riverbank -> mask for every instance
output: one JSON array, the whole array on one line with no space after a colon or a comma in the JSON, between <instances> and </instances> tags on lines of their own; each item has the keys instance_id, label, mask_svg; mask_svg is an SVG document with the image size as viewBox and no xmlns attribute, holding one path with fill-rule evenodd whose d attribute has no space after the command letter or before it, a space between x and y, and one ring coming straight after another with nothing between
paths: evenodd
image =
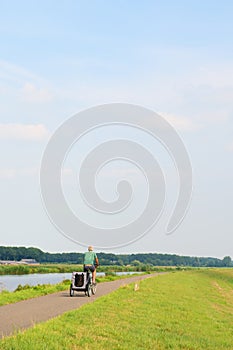
<instances>
[{"instance_id":1,"label":"riverbank","mask_svg":"<svg viewBox=\"0 0 233 350\"><path fill-rule=\"evenodd\" d=\"M83 265L69 264L42 264L37 266L23 265L0 265L0 276L7 275L21 275L37 273L41 274L52 273L71 273L74 271L83 271ZM192 267L163 266L151 266L147 265L133 266L135 265L129 266L108 265L98 266L98 272L112 273L117 272L143 272L152 271L157 272L170 271L184 269L192 269Z\"/></svg>"},{"instance_id":2,"label":"riverbank","mask_svg":"<svg viewBox=\"0 0 233 350\"><path fill-rule=\"evenodd\" d=\"M70 278L60 283L54 284L55 285L50 284L46 284L33 286L28 285L28 284L23 286L19 285L15 291L11 292L4 290L0 293L0 306L8 304L41 296L61 291L68 290L70 285ZM110 275L106 276L101 276L96 278L97 283L101 283L106 282L129 278L129 275L120 276L114 275ZM146 273L141 273L144 274Z\"/></svg>"},{"instance_id":3,"label":"riverbank","mask_svg":"<svg viewBox=\"0 0 233 350\"><path fill-rule=\"evenodd\" d=\"M33 266L27 265L0 265L0 275L23 275L36 273L40 274L55 273L63 273L75 271L82 271L83 265L67 264L42 264L37 266L31 265Z\"/></svg>"}]
</instances>

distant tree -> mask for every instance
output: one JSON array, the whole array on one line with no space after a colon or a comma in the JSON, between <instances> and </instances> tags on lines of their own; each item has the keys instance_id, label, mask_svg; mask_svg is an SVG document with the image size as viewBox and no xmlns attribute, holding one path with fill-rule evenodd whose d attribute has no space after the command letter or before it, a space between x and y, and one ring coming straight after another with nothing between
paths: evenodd
<instances>
[{"instance_id":1,"label":"distant tree","mask_svg":"<svg viewBox=\"0 0 233 350\"><path fill-rule=\"evenodd\" d=\"M222 265L225 267L230 267L232 264L231 257L229 256L225 256L222 261Z\"/></svg>"},{"instance_id":2,"label":"distant tree","mask_svg":"<svg viewBox=\"0 0 233 350\"><path fill-rule=\"evenodd\" d=\"M130 254L119 254L119 255L100 252L98 256L101 265L115 266L113 265L123 266L132 265L136 268L147 268L152 265L153 266L194 266L223 267L233 266L233 263L229 255L221 259L209 257L199 257L181 256L173 254L144 253ZM0 246L0 260L20 260L24 258L33 259L41 263L62 263L83 264L83 253L74 252L70 253L52 253L44 252L37 248L31 247L28 248L24 247L10 247Z\"/></svg>"},{"instance_id":3,"label":"distant tree","mask_svg":"<svg viewBox=\"0 0 233 350\"><path fill-rule=\"evenodd\" d=\"M140 266L142 263L138 260L133 260L131 263L131 265L136 266Z\"/></svg>"},{"instance_id":4,"label":"distant tree","mask_svg":"<svg viewBox=\"0 0 233 350\"><path fill-rule=\"evenodd\" d=\"M119 258L118 261L118 265L123 266L124 264L123 259Z\"/></svg>"},{"instance_id":5,"label":"distant tree","mask_svg":"<svg viewBox=\"0 0 233 350\"><path fill-rule=\"evenodd\" d=\"M200 261L198 257L195 257L193 262L192 266L197 267L201 266L200 265Z\"/></svg>"}]
</instances>

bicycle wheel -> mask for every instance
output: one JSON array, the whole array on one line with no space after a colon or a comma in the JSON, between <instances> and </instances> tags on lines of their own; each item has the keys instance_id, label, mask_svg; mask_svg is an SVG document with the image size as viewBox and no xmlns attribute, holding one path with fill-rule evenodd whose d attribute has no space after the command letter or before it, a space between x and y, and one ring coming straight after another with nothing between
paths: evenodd
<instances>
[{"instance_id":1,"label":"bicycle wheel","mask_svg":"<svg viewBox=\"0 0 233 350\"><path fill-rule=\"evenodd\" d=\"M91 286L88 282L87 290L87 294L89 298L92 294Z\"/></svg>"},{"instance_id":2,"label":"bicycle wheel","mask_svg":"<svg viewBox=\"0 0 233 350\"><path fill-rule=\"evenodd\" d=\"M91 291L92 289L92 294L95 295L96 293L96 288L97 288L96 284L92 284Z\"/></svg>"}]
</instances>

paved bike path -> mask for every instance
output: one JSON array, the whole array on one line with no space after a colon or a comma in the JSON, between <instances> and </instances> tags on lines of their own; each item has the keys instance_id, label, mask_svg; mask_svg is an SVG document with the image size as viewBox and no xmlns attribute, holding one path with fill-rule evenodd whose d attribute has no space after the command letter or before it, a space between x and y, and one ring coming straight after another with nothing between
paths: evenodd
<instances>
[{"instance_id":1,"label":"paved bike path","mask_svg":"<svg viewBox=\"0 0 233 350\"><path fill-rule=\"evenodd\" d=\"M140 275L109 282L98 283L96 294L88 298L83 291L79 293L75 292L73 297L70 297L68 290L22 301L13 304L5 305L0 307L0 338L11 335L17 331L25 329L30 327L37 323L42 322L55 317L67 311L77 309L83 305L92 302L98 298L111 292L119 288L120 286L134 282L137 282L146 278L155 276L162 273L153 273L155 274L144 275Z\"/></svg>"}]
</instances>

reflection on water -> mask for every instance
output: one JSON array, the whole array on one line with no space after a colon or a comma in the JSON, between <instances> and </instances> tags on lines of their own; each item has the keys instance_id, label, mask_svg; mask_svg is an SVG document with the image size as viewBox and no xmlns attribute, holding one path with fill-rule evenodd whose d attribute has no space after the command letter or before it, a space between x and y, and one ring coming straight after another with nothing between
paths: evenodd
<instances>
[{"instance_id":1,"label":"reflection on water","mask_svg":"<svg viewBox=\"0 0 233 350\"><path fill-rule=\"evenodd\" d=\"M71 273L50 273L48 274L39 274L17 275L8 275L0 276L0 283L1 289L3 288L9 291L14 291L17 287L19 284L24 285L28 284L32 286L34 286L40 284L55 284L60 282L66 279L70 279L71 277Z\"/></svg>"},{"instance_id":2,"label":"reflection on water","mask_svg":"<svg viewBox=\"0 0 233 350\"><path fill-rule=\"evenodd\" d=\"M8 275L0 276L0 291L4 290L13 291L17 288L19 284L24 285L28 284L29 285L34 286L40 284L55 284L60 282L66 279L71 279L71 277L72 273L49 273L47 274L39 274L17 275ZM132 274L136 272L116 272L116 275L123 275ZM103 272L97 272L97 276L100 277L100 276L104 276L106 274Z\"/></svg>"}]
</instances>

